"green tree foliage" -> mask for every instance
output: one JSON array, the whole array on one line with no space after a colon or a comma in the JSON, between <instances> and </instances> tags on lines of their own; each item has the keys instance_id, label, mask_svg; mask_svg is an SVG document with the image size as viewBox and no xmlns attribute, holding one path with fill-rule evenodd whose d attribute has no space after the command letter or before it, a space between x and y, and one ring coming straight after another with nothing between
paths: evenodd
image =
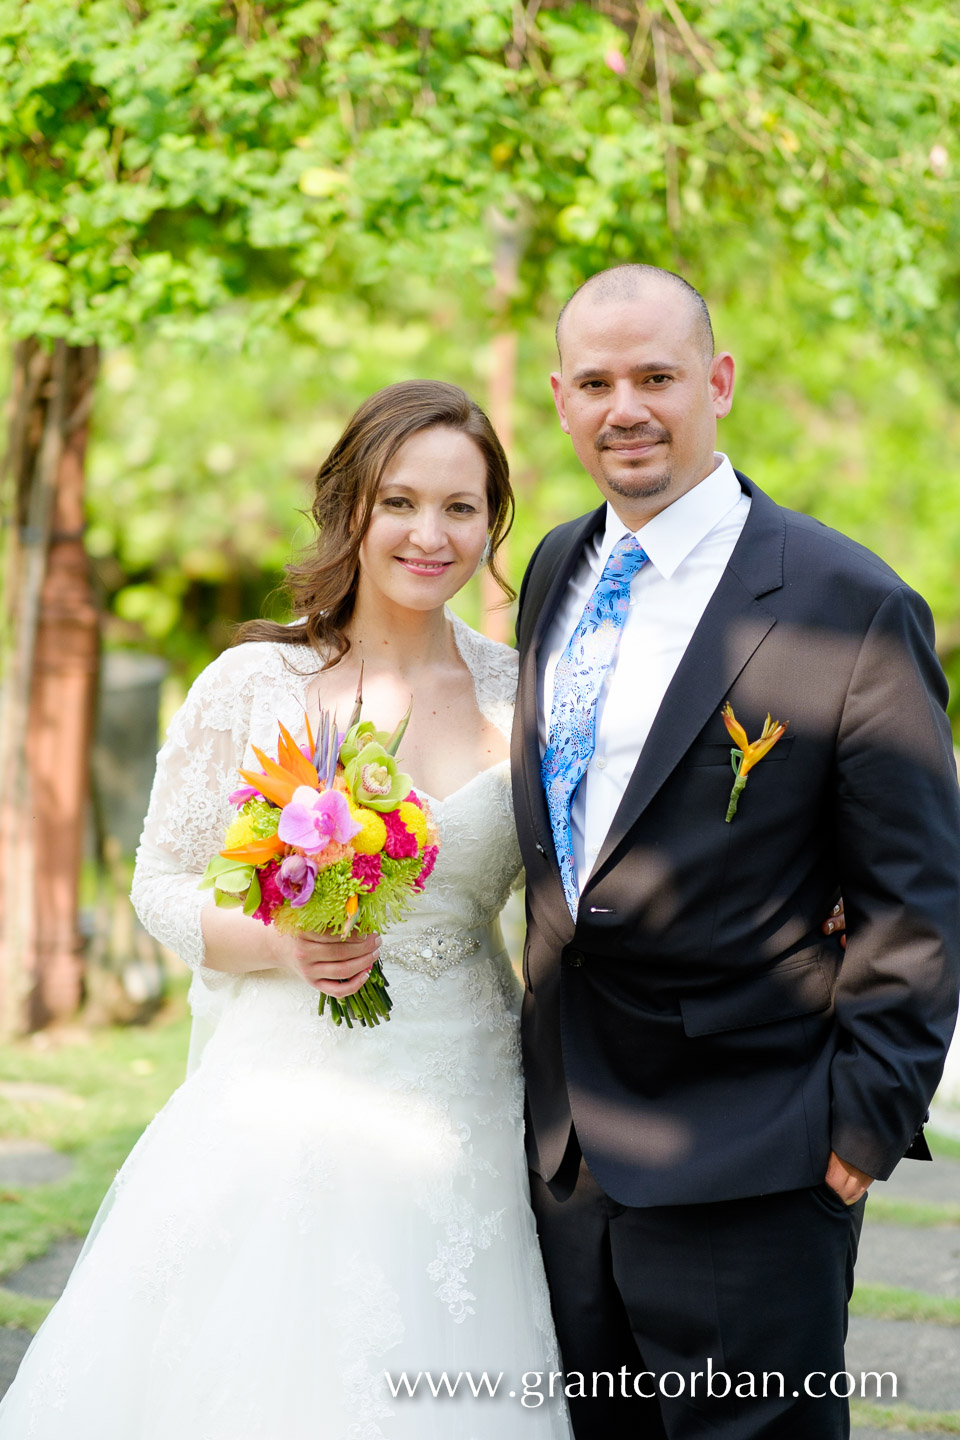
<instances>
[{"instance_id":1,"label":"green tree foliage","mask_svg":"<svg viewBox=\"0 0 960 1440\"><path fill-rule=\"evenodd\" d=\"M301 311L295 326L275 336L255 355L221 357L216 365L154 341L114 352L105 362L89 468L90 548L108 610L112 641L152 646L170 658L184 681L228 642L231 624L259 612L282 577L282 563L311 530L296 514L309 508L312 476L356 403L380 386L415 375L454 379L482 399L489 379L491 347L477 343L475 323L458 315L453 298L434 295L433 318L378 317L371 305L352 299ZM955 580L960 551L960 417L943 380L921 355L846 322L812 323L806 306L780 298L765 275L744 286L738 298L713 306L718 343L736 354L739 379L733 413L721 426L720 443L737 464L781 502L815 515L882 554L934 606L941 654L954 681L955 708L960 702L960 593ZM550 321L532 318L521 330L512 469L520 500L510 556L514 582L546 528L596 505L596 493L555 420L547 377L555 362ZM479 596L469 591L458 602L469 621L480 622ZM275 596L271 613L289 618Z\"/></svg>"},{"instance_id":2,"label":"green tree foliage","mask_svg":"<svg viewBox=\"0 0 960 1440\"><path fill-rule=\"evenodd\" d=\"M149 318L203 337L214 315L243 329L252 319L229 308L236 298L290 307L309 289L382 284L393 294L413 272L487 289L494 243L491 213L514 217L526 237L518 304L525 309L619 256L679 261L707 269L715 291L781 251L797 256L834 314L902 329L928 319L942 294L955 299L958 237L953 135L960 96L960 15L939 0L880 0L869 9L839 0L660 0L630 5L608 0L211 0L0 0L0 273L0 300L13 332L116 344Z\"/></svg>"},{"instance_id":3,"label":"green tree foliage","mask_svg":"<svg viewBox=\"0 0 960 1440\"><path fill-rule=\"evenodd\" d=\"M839 0L525 0L0 0L0 307L9 333L116 346L98 402L92 467L90 544L119 639L147 638L189 671L226 638L222 622L259 610L289 548L292 510L308 504L309 476L354 404L376 386L417 372L459 379L482 399L486 390L493 267L499 235L511 227L520 260L509 320L520 332L514 467L522 492L513 566L516 571L543 527L593 501L548 408L549 326L558 305L587 272L626 257L684 269L717 308L719 337L743 359L744 380L725 444L779 498L812 510L887 554L935 603L944 653L960 669L960 615L955 594L958 285L960 14L936 0L880 0L868 8ZM252 334L262 351L234 358L230 347Z\"/></svg>"}]
</instances>

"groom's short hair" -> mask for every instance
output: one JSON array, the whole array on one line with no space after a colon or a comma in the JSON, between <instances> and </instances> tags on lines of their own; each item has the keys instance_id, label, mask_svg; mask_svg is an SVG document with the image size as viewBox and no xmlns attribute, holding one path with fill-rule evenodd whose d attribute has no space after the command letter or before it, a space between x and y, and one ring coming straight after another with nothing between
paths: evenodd
<instances>
[{"instance_id":1,"label":"groom's short hair","mask_svg":"<svg viewBox=\"0 0 960 1440\"><path fill-rule=\"evenodd\" d=\"M583 282L562 307L556 324L556 341L562 367L561 328L564 317L572 303L584 294L598 303L636 298L646 282L654 279L668 283L681 291L693 310L697 337L707 364L713 357L715 349L714 335L708 307L701 293L681 276L663 268L641 263L625 263L596 273Z\"/></svg>"}]
</instances>

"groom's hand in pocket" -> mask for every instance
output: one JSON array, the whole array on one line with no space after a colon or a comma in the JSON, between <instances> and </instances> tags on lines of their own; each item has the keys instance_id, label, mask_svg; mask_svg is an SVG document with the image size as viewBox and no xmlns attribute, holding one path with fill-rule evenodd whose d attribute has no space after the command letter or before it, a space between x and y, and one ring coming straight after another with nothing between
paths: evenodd
<instances>
[{"instance_id":1,"label":"groom's hand in pocket","mask_svg":"<svg viewBox=\"0 0 960 1440\"><path fill-rule=\"evenodd\" d=\"M873 1181L873 1177L841 1159L835 1152L831 1151L824 1182L849 1206L856 1203L864 1194Z\"/></svg>"},{"instance_id":2,"label":"groom's hand in pocket","mask_svg":"<svg viewBox=\"0 0 960 1440\"><path fill-rule=\"evenodd\" d=\"M338 999L353 994L363 986L379 956L381 939L376 933L342 940L334 934L315 932L301 932L281 937L284 944L284 963L300 975L316 989Z\"/></svg>"},{"instance_id":3,"label":"groom's hand in pocket","mask_svg":"<svg viewBox=\"0 0 960 1440\"><path fill-rule=\"evenodd\" d=\"M821 927L824 934L831 935L839 932L841 947L846 949L845 920L845 915L842 897L840 901L835 905L830 915Z\"/></svg>"}]
</instances>

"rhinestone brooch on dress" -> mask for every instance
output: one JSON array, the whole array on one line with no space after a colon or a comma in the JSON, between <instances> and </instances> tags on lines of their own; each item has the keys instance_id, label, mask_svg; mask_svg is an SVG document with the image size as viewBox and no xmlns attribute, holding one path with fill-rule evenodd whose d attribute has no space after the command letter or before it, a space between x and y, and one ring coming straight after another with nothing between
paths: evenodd
<instances>
[{"instance_id":1,"label":"rhinestone brooch on dress","mask_svg":"<svg viewBox=\"0 0 960 1440\"><path fill-rule=\"evenodd\" d=\"M395 963L414 971L425 973L433 978L438 978L445 972L477 952L480 947L480 940L462 932L445 931L436 925L425 928L416 938L394 945L385 943L383 959L388 966Z\"/></svg>"}]
</instances>

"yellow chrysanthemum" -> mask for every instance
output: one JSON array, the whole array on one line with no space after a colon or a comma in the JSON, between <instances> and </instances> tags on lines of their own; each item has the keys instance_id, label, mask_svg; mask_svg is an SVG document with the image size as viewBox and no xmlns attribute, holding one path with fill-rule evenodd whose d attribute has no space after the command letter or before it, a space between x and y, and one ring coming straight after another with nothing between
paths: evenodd
<instances>
[{"instance_id":1,"label":"yellow chrysanthemum","mask_svg":"<svg viewBox=\"0 0 960 1440\"><path fill-rule=\"evenodd\" d=\"M416 837L419 848L423 848L428 842L428 830L426 818L422 810L412 802L403 801L398 808L398 815L403 824Z\"/></svg>"},{"instance_id":2,"label":"yellow chrysanthemum","mask_svg":"<svg viewBox=\"0 0 960 1440\"><path fill-rule=\"evenodd\" d=\"M351 838L350 843L356 852L362 854L376 854L381 852L386 842L386 827L380 815L370 809L350 804L350 815L354 822L362 826L361 830Z\"/></svg>"},{"instance_id":3,"label":"yellow chrysanthemum","mask_svg":"<svg viewBox=\"0 0 960 1440\"><path fill-rule=\"evenodd\" d=\"M251 819L242 815L238 815L228 828L222 849L230 849L245 845L258 838L258 833Z\"/></svg>"}]
</instances>

